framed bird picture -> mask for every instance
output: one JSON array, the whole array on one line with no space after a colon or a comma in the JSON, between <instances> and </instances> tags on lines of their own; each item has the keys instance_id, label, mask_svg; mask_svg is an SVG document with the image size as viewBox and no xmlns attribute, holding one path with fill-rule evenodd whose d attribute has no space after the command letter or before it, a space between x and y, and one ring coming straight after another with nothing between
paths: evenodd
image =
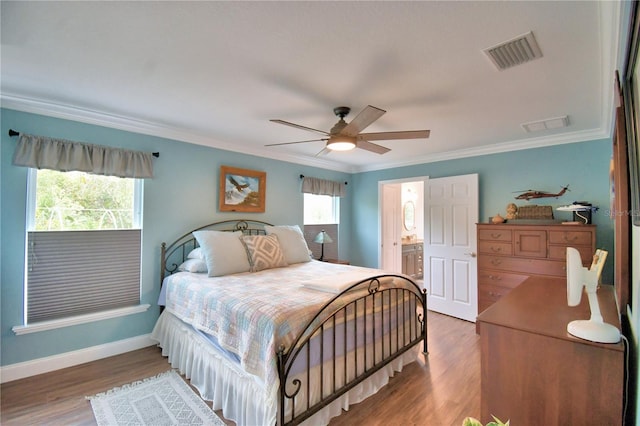
<instances>
[{"instance_id":1,"label":"framed bird picture","mask_svg":"<svg viewBox=\"0 0 640 426\"><path fill-rule=\"evenodd\" d=\"M221 166L220 176L219 197L219 210L224 211L247 212L265 212L266 190L266 172L257 171L227 166Z\"/></svg>"}]
</instances>

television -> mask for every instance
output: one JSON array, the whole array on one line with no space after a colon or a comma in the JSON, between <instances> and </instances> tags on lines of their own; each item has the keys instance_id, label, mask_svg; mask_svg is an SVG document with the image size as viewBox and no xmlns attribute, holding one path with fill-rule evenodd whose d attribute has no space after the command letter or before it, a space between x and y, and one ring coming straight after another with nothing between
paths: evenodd
<instances>
[{"instance_id":1,"label":"television","mask_svg":"<svg viewBox=\"0 0 640 426\"><path fill-rule=\"evenodd\" d=\"M581 301L583 289L587 294L591 315L590 320L573 320L567 326L567 331L573 336L590 341L602 343L618 343L621 337L620 332L616 327L603 321L597 297L597 289L602 271L608 252L600 249L596 250L590 269L584 267L579 251L572 247L567 247L566 258L567 282L567 298L569 306L577 306Z\"/></svg>"}]
</instances>

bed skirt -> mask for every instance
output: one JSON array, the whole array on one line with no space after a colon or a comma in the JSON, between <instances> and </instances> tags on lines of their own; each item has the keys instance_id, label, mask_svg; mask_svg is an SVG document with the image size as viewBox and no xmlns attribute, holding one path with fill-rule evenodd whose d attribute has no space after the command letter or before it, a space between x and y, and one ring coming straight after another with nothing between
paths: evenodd
<instances>
[{"instance_id":1,"label":"bed skirt","mask_svg":"<svg viewBox=\"0 0 640 426\"><path fill-rule=\"evenodd\" d=\"M171 366L187 377L200 393L202 398L212 402L214 411L221 409L225 418L235 421L238 426L275 425L277 421L277 398L267 395L264 387L254 376L244 372L238 364L211 344L203 335L165 310L160 316L151 335L162 349L162 355L167 356ZM303 423L310 425L327 425L331 418L340 415L342 411L374 394L388 383L390 377L402 370L403 366L415 361L421 352L421 345L418 344L320 411Z\"/></svg>"}]
</instances>

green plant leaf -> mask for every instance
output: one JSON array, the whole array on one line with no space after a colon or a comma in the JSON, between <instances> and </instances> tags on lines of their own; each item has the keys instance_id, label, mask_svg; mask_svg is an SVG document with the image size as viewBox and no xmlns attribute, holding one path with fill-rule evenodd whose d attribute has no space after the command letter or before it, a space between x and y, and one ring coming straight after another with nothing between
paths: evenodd
<instances>
[{"instance_id":1,"label":"green plant leaf","mask_svg":"<svg viewBox=\"0 0 640 426\"><path fill-rule=\"evenodd\" d=\"M468 417L463 420L462 426L483 426L481 422L478 420L472 417Z\"/></svg>"}]
</instances>

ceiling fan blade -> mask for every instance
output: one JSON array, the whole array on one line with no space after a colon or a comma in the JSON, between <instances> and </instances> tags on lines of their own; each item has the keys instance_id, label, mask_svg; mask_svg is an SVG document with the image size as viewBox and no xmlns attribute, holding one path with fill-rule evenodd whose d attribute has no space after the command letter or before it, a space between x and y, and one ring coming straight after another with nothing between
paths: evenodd
<instances>
[{"instance_id":1,"label":"ceiling fan blade","mask_svg":"<svg viewBox=\"0 0 640 426\"><path fill-rule=\"evenodd\" d=\"M325 148L316 154L315 153L315 157L317 157L329 154L331 151L331 150L325 147Z\"/></svg>"},{"instance_id":2,"label":"ceiling fan blade","mask_svg":"<svg viewBox=\"0 0 640 426\"><path fill-rule=\"evenodd\" d=\"M272 119L269 121L276 123L285 125L301 129L318 133L325 135L329 135L329 133L321 130L315 129L308 127L296 124L282 120L278 119Z\"/></svg>"},{"instance_id":3,"label":"ceiling fan blade","mask_svg":"<svg viewBox=\"0 0 640 426\"><path fill-rule=\"evenodd\" d=\"M390 149L380 145L375 144L365 140L358 140L356 144L357 147L365 150L379 154L383 154L390 151Z\"/></svg>"},{"instance_id":4,"label":"ceiling fan blade","mask_svg":"<svg viewBox=\"0 0 640 426\"><path fill-rule=\"evenodd\" d=\"M362 139L365 140L389 140L412 139L419 139L428 138L430 134L430 130L418 130L416 131L401 131L387 132L371 133L361 134L357 136L358 140Z\"/></svg>"},{"instance_id":5,"label":"ceiling fan blade","mask_svg":"<svg viewBox=\"0 0 640 426\"><path fill-rule=\"evenodd\" d=\"M281 143L269 144L263 146L272 146L287 145L303 143L321 141L327 141L328 139L329 138L325 138L321 139L317 139L298 141Z\"/></svg>"},{"instance_id":6,"label":"ceiling fan blade","mask_svg":"<svg viewBox=\"0 0 640 426\"><path fill-rule=\"evenodd\" d=\"M340 134L350 136L356 136L363 130L387 112L386 111L369 105L364 109L346 126L340 132Z\"/></svg>"}]
</instances>

